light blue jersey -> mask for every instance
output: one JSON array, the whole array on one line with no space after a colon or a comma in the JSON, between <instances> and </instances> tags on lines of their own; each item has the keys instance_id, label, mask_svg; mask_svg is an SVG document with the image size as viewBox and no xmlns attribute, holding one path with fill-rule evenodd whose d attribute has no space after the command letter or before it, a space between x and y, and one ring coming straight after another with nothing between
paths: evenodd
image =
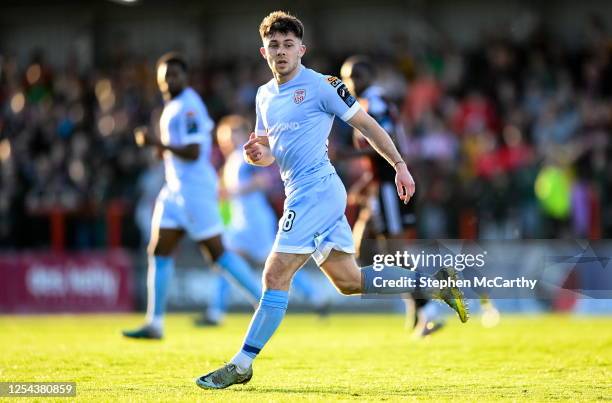
<instances>
[{"instance_id":1,"label":"light blue jersey","mask_svg":"<svg viewBox=\"0 0 612 403\"><path fill-rule=\"evenodd\" d=\"M227 245L231 249L245 254L254 261L260 263L264 262L272 248L277 228L277 218L265 195L264 191L258 190L245 193L239 191L250 184L256 174L263 169L247 164L244 160L241 148L230 154L224 167L223 174L224 183L228 191L233 195L230 200L231 210L231 221L226 234Z\"/></svg>"},{"instance_id":2,"label":"light blue jersey","mask_svg":"<svg viewBox=\"0 0 612 403\"><path fill-rule=\"evenodd\" d=\"M340 80L332 76L326 76L299 65L299 73L288 82L278 85L274 79L259 88L256 100L256 135L268 135L272 153L280 167L286 195L283 217L280 222L273 250L282 253L312 254L319 265L326 259L332 248L354 254L351 230L344 214L346 206L346 191L327 155L327 141L335 115L346 121L353 117L360 108L359 104Z\"/></svg>"},{"instance_id":3,"label":"light blue jersey","mask_svg":"<svg viewBox=\"0 0 612 403\"><path fill-rule=\"evenodd\" d=\"M187 87L180 94L165 104L160 120L161 141L164 145L181 146L192 144L200 144L200 150L199 159L191 161L180 158L170 151L166 150L163 154L166 182L171 191L189 191L206 187L207 192L217 192L217 179L216 172L210 161L212 138L211 133L214 125L201 98L192 88Z\"/></svg>"},{"instance_id":4,"label":"light blue jersey","mask_svg":"<svg viewBox=\"0 0 612 403\"><path fill-rule=\"evenodd\" d=\"M332 76L326 76L300 65L297 77L279 86L274 79L259 88L256 99L256 111L257 115L256 135L268 135L272 152L281 170L281 175L287 191L300 183L336 172L329 160L327 153L327 141L335 115L347 122L360 109L359 104L340 80Z\"/></svg>"},{"instance_id":5,"label":"light blue jersey","mask_svg":"<svg viewBox=\"0 0 612 403\"><path fill-rule=\"evenodd\" d=\"M184 229L196 242L222 233L223 227L218 209L218 182L216 172L210 161L212 139L211 132L214 125L201 98L193 89L188 87L177 96L165 104L160 120L161 141L164 145L181 146L192 144L200 144L200 151L198 159L194 161L181 158L168 150L164 151L163 156L165 172L165 184L158 196L153 216L152 230L159 228Z\"/></svg>"}]
</instances>

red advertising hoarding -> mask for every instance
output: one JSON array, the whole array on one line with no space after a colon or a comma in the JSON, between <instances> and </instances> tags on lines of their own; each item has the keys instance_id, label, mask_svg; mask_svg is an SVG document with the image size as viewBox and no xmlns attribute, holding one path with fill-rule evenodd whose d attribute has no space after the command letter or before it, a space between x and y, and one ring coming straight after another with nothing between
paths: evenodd
<instances>
[{"instance_id":1,"label":"red advertising hoarding","mask_svg":"<svg viewBox=\"0 0 612 403\"><path fill-rule=\"evenodd\" d=\"M67 312L108 312L129 311L133 309L132 277L130 271L132 263L129 255L120 249L113 251L104 251L67 253L33 252L8 253L0 254L0 313L44 313Z\"/></svg>"}]
</instances>

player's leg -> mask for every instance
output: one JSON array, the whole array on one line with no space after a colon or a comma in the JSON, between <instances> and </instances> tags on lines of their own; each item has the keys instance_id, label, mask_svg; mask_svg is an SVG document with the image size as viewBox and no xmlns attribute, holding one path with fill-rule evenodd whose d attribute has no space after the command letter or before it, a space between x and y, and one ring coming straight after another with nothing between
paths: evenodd
<instances>
[{"instance_id":1,"label":"player's leg","mask_svg":"<svg viewBox=\"0 0 612 403\"><path fill-rule=\"evenodd\" d=\"M371 295L400 294L411 293L418 298L426 297L442 300L455 310L462 322L467 321L468 315L467 306L461 291L458 287L449 287L442 289L421 286L421 279L429 276L402 267L384 266L383 270L375 270L373 266L359 268L352 254L332 250L329 255L320 265L322 269L338 290L344 295L367 294ZM453 269L443 268L434 277L439 280L456 279L456 274ZM394 280L396 286L386 287L382 284L382 280Z\"/></svg>"},{"instance_id":2,"label":"player's leg","mask_svg":"<svg viewBox=\"0 0 612 403\"><path fill-rule=\"evenodd\" d=\"M253 317L241 348L228 364L199 378L196 382L200 387L210 389L218 389L225 388L234 384L246 383L252 378L252 362L277 329L284 318L288 303L288 292L293 275L309 258L309 254L294 254L273 252L268 258L263 275L264 290L260 304Z\"/></svg>"},{"instance_id":3,"label":"player's leg","mask_svg":"<svg viewBox=\"0 0 612 403\"><path fill-rule=\"evenodd\" d=\"M258 269L263 269L265 262L274 241L274 234L266 236L262 233L261 229L256 225L252 228L243 228L237 229L231 226L227 228L222 237L222 244L220 247L217 241L214 245L210 245L212 252L215 256L221 256L222 252L216 249L222 247L236 253L245 260L250 267ZM229 280L225 275L217 275L217 277L211 299L206 310L194 321L197 326L215 326L221 324L227 312L228 302L233 288ZM252 302L258 302L257 295L249 295ZM259 288L261 282L257 280L256 284ZM209 251L209 246L203 246Z\"/></svg>"},{"instance_id":4,"label":"player's leg","mask_svg":"<svg viewBox=\"0 0 612 403\"><path fill-rule=\"evenodd\" d=\"M379 247L376 238L376 234L373 227L373 215L372 208L368 206L364 206L360 211L357 219L353 227L352 233L356 252L356 257L359 263L364 265L368 262L372 262L375 254L379 253Z\"/></svg>"},{"instance_id":5,"label":"player's leg","mask_svg":"<svg viewBox=\"0 0 612 403\"><path fill-rule=\"evenodd\" d=\"M213 261L220 267L235 279L238 284L245 290L252 300L254 305L261 299L261 285L256 275L244 258L238 254L225 248L222 239L221 235L216 235L199 241L198 244L203 252L208 251Z\"/></svg>"},{"instance_id":6,"label":"player's leg","mask_svg":"<svg viewBox=\"0 0 612 403\"><path fill-rule=\"evenodd\" d=\"M355 260L354 255L342 252L336 250L332 250L325 261L320 264L321 269L340 293L344 295L356 295L362 293L361 272Z\"/></svg>"},{"instance_id":7,"label":"player's leg","mask_svg":"<svg viewBox=\"0 0 612 403\"><path fill-rule=\"evenodd\" d=\"M410 233L414 232L416 224L415 203L404 204L399 201L396 194L396 185L392 182L381 182L378 191L377 204L379 208L378 217L381 224L381 234L386 253L393 253L389 246L396 243L403 243L410 239L414 239L414 235L410 237ZM440 318L438 302L423 298L414 299L409 296L404 299L406 318L406 323L414 330L413 335L419 337L427 336L441 329L444 325L444 321Z\"/></svg>"},{"instance_id":8,"label":"player's leg","mask_svg":"<svg viewBox=\"0 0 612 403\"><path fill-rule=\"evenodd\" d=\"M243 258L237 254L225 248L221 236L224 230L217 198L213 195L195 192L184 197L184 214L183 221L190 238L196 241L203 254L209 253L213 261L222 269L231 275L237 282L251 297L254 304L258 301L261 295L261 287L259 281Z\"/></svg>"},{"instance_id":9,"label":"player's leg","mask_svg":"<svg viewBox=\"0 0 612 403\"><path fill-rule=\"evenodd\" d=\"M414 323L413 330L413 337L418 338L426 337L440 330L445 326L445 322L440 313L440 306L437 301L429 299L416 299L415 301L416 321L413 316L411 319Z\"/></svg>"},{"instance_id":10,"label":"player's leg","mask_svg":"<svg viewBox=\"0 0 612 403\"><path fill-rule=\"evenodd\" d=\"M251 362L256 356L275 331L284 316L288 301L288 294L292 279L299 268L305 263L309 256L308 254L294 254L274 252L267 259L262 278L264 290L260 305L254 316L243 347L237 355L246 355L249 359L244 360L244 357L237 357L233 362L244 369L248 368Z\"/></svg>"},{"instance_id":11,"label":"player's leg","mask_svg":"<svg viewBox=\"0 0 612 403\"><path fill-rule=\"evenodd\" d=\"M174 268L174 259L172 254L184 234L184 230L178 229L160 228L157 237L153 237L149 250L148 292L147 319L150 323L155 323L162 320L165 311L167 295Z\"/></svg>"},{"instance_id":12,"label":"player's leg","mask_svg":"<svg viewBox=\"0 0 612 403\"><path fill-rule=\"evenodd\" d=\"M151 240L148 249L147 299L147 305L146 324L141 328L131 331L124 331L123 333L126 337L137 338L153 338L158 339L163 336L163 322L166 306L167 295L174 269L174 265L172 253L185 232L180 229L176 229L153 227Z\"/></svg>"},{"instance_id":13,"label":"player's leg","mask_svg":"<svg viewBox=\"0 0 612 403\"><path fill-rule=\"evenodd\" d=\"M198 326L219 326L227 314L228 304L233 288L231 283L225 275L219 274L214 285L213 295L205 312L199 317L195 319L194 323ZM253 247L250 252L244 250L237 245L234 238L230 233L226 232L222 238L224 247L236 253L246 261L249 266L258 269L263 269L267 255L270 249L265 250L266 254L264 256L259 248ZM251 252L257 250L256 256ZM248 295L253 299L257 297ZM261 282L257 281L259 287Z\"/></svg>"}]
</instances>

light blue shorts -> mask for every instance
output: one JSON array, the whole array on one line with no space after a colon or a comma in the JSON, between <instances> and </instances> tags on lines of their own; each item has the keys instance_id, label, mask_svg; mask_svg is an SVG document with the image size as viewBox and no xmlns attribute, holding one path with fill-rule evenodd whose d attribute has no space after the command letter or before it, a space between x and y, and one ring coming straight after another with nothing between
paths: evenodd
<instances>
[{"instance_id":1,"label":"light blue shorts","mask_svg":"<svg viewBox=\"0 0 612 403\"><path fill-rule=\"evenodd\" d=\"M217 198L216 194L206 194L203 192L172 191L165 186L160 192L157 198L153 214L152 229L155 232L157 228L170 229L184 229L192 240L197 241L207 239L222 233L224 229L220 215Z\"/></svg>"},{"instance_id":2,"label":"light blue shorts","mask_svg":"<svg viewBox=\"0 0 612 403\"><path fill-rule=\"evenodd\" d=\"M354 243L351 230L345 215L347 196L345 188L338 175L334 173L327 176L311 181L307 184L298 186L288 194L284 206L284 212L279 222L279 226L274 245L272 251L297 254L311 254L318 265L322 265L333 248L346 253L355 253Z\"/></svg>"}]
</instances>

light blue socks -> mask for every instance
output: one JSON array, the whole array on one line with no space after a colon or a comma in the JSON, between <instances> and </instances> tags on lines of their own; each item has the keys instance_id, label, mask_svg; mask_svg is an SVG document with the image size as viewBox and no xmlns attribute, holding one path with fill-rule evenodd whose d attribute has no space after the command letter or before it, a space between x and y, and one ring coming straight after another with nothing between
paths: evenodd
<instances>
[{"instance_id":1,"label":"light blue socks","mask_svg":"<svg viewBox=\"0 0 612 403\"><path fill-rule=\"evenodd\" d=\"M216 262L237 281L239 285L245 289L255 302L261 300L261 284L257 277L244 259L234 252L229 251L225 251Z\"/></svg>"},{"instance_id":2,"label":"light blue socks","mask_svg":"<svg viewBox=\"0 0 612 403\"><path fill-rule=\"evenodd\" d=\"M148 289L147 314L146 320L148 324L155 326L161 329L166 308L167 295L174 269L174 262L172 257L168 256L149 256L147 285Z\"/></svg>"},{"instance_id":3,"label":"light blue socks","mask_svg":"<svg viewBox=\"0 0 612 403\"><path fill-rule=\"evenodd\" d=\"M221 274L219 274L216 279L215 290L212 298L206 312L206 317L210 320L219 323L223 320L227 312L229 299L231 292L231 284L225 276Z\"/></svg>"},{"instance_id":4,"label":"light blue socks","mask_svg":"<svg viewBox=\"0 0 612 403\"><path fill-rule=\"evenodd\" d=\"M263 294L260 304L254 315L249 327L242 349L232 358L231 362L237 366L239 371L243 373L247 371L253 360L272 336L281 323L285 315L288 304L288 292L281 290L266 290Z\"/></svg>"}]
</instances>

